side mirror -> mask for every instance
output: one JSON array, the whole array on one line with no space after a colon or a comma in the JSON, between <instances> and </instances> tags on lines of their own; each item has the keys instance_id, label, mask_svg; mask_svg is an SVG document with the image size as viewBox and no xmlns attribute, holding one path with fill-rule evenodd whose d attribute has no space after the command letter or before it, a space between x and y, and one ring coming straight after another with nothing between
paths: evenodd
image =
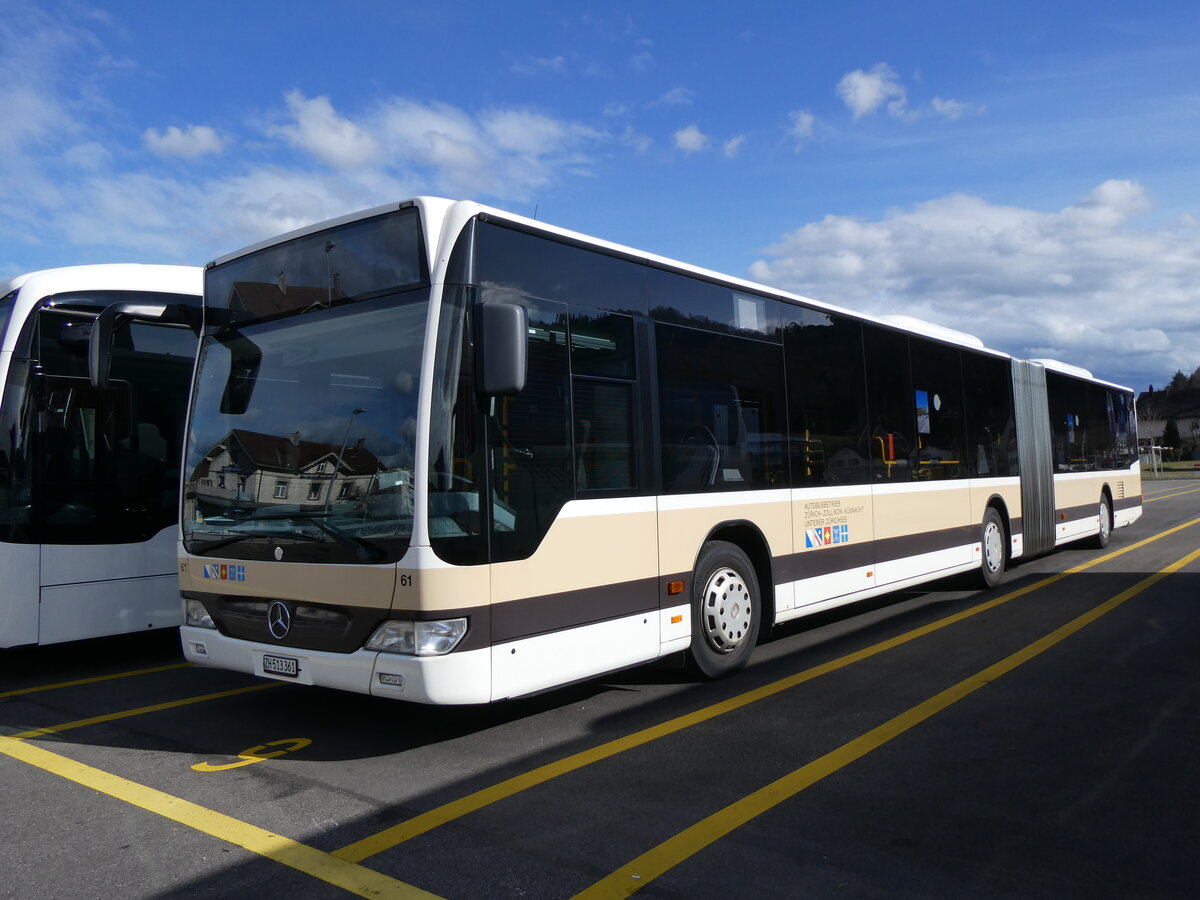
<instances>
[{"instance_id":1,"label":"side mirror","mask_svg":"<svg viewBox=\"0 0 1200 900\"><path fill-rule=\"evenodd\" d=\"M229 374L221 401L220 412L226 415L242 415L247 412L262 362L262 354L260 348L251 340L232 328L216 334L215 339L229 349L231 357Z\"/></svg>"},{"instance_id":2,"label":"side mirror","mask_svg":"<svg viewBox=\"0 0 1200 900\"><path fill-rule=\"evenodd\" d=\"M477 349L477 389L484 396L503 396L517 394L524 389L527 371L528 319L525 306L507 303L491 303L479 307Z\"/></svg>"},{"instance_id":3,"label":"side mirror","mask_svg":"<svg viewBox=\"0 0 1200 900\"><path fill-rule=\"evenodd\" d=\"M88 340L88 364L89 376L92 386L101 390L107 389L112 357L113 336L116 329L133 321L167 325L186 325L199 336L201 318L199 308L181 304L124 302L110 305L102 310L92 324Z\"/></svg>"}]
</instances>

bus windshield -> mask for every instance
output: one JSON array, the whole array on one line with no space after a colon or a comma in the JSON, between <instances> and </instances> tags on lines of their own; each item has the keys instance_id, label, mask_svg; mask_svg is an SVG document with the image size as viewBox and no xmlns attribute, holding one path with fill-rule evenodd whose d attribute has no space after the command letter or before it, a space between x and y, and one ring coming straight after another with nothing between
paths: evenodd
<instances>
[{"instance_id":1,"label":"bus windshield","mask_svg":"<svg viewBox=\"0 0 1200 900\"><path fill-rule=\"evenodd\" d=\"M340 563L394 562L404 555L411 535L418 384L429 298L415 236L409 242L410 256L397 252L398 223L415 223L417 217L399 214L309 236L217 267L209 273L205 296L229 300L231 319L204 339L198 360L186 461L182 525L188 552L234 559ZM332 246L350 254L354 281L342 280ZM380 264L367 273L362 270L363 250L378 249Z\"/></svg>"},{"instance_id":2,"label":"bus windshield","mask_svg":"<svg viewBox=\"0 0 1200 900\"><path fill-rule=\"evenodd\" d=\"M86 334L97 312L110 302L135 300L185 302L196 298L150 293L100 291L84 295L62 294L38 308L23 326L9 370L0 411L0 422L7 440L0 452L0 540L17 543L88 544L142 542L174 524L177 512L180 448L184 411L181 401L186 395L195 352L195 336L188 330L135 324L123 330L114 349L109 390L93 389L87 373Z\"/></svg>"}]
</instances>

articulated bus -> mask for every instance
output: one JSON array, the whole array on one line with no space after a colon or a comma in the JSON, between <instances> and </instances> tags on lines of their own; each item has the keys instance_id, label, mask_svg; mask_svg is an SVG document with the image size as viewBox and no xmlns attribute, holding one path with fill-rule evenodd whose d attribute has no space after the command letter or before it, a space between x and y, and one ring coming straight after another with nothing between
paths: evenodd
<instances>
[{"instance_id":1,"label":"articulated bus","mask_svg":"<svg viewBox=\"0 0 1200 900\"><path fill-rule=\"evenodd\" d=\"M111 381L106 389L93 388L89 374L89 335L103 311L110 322L121 305L137 311L186 304L199 313L204 270L197 267L134 265L79 266L35 272L0 282L0 525L0 647L54 643L180 625L182 620L177 583L178 504L184 423L197 342L193 329L152 327L132 322L116 330L111 353Z\"/></svg>"},{"instance_id":2,"label":"articulated bus","mask_svg":"<svg viewBox=\"0 0 1200 900\"><path fill-rule=\"evenodd\" d=\"M1142 512L1131 392L1062 363L1016 360L956 331L862 315L471 203L422 197L306 228L219 259L206 269L204 325L187 431L181 521L182 645L189 661L279 679L428 703L479 703L515 697L684 651L697 673L715 678L743 667L756 642L776 623L949 575L976 570L993 587L1009 563L1083 538L1102 543Z\"/></svg>"}]
</instances>

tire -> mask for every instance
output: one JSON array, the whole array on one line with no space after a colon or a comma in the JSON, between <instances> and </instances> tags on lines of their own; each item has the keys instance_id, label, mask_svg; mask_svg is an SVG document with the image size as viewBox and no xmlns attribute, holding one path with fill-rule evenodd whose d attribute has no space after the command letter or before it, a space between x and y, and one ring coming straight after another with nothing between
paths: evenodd
<instances>
[{"instance_id":1,"label":"tire","mask_svg":"<svg viewBox=\"0 0 1200 900\"><path fill-rule=\"evenodd\" d=\"M1001 516L994 507L988 507L984 515L981 528L981 556L980 575L985 588L997 587L1003 579L1007 561L1007 536Z\"/></svg>"},{"instance_id":2,"label":"tire","mask_svg":"<svg viewBox=\"0 0 1200 900\"><path fill-rule=\"evenodd\" d=\"M1112 527L1111 505L1107 494L1101 494L1098 513L1099 523L1099 532L1092 540L1092 545L1098 549L1104 549L1109 543Z\"/></svg>"},{"instance_id":3,"label":"tire","mask_svg":"<svg viewBox=\"0 0 1200 900\"><path fill-rule=\"evenodd\" d=\"M745 666L756 643L762 618L761 596L755 570L748 556L738 546L726 542L714 541L703 545L697 561L693 582L694 587L691 646L688 654L692 667L707 678L714 679L732 674Z\"/></svg>"}]
</instances>

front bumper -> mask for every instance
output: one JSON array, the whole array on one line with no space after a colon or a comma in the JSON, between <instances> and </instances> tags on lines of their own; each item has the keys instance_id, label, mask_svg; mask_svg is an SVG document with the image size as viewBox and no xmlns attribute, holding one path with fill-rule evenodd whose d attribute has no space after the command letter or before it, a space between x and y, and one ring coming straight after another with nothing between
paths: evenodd
<instances>
[{"instance_id":1,"label":"front bumper","mask_svg":"<svg viewBox=\"0 0 1200 900\"><path fill-rule=\"evenodd\" d=\"M418 657L364 650L346 654L276 646L228 637L213 629L184 625L180 630L184 655L190 663L242 672L285 682L319 686L408 701L443 705L485 703L491 700L491 653L489 649L455 652L439 657ZM297 661L298 671L294 677L264 671L263 656L273 656Z\"/></svg>"}]
</instances>

